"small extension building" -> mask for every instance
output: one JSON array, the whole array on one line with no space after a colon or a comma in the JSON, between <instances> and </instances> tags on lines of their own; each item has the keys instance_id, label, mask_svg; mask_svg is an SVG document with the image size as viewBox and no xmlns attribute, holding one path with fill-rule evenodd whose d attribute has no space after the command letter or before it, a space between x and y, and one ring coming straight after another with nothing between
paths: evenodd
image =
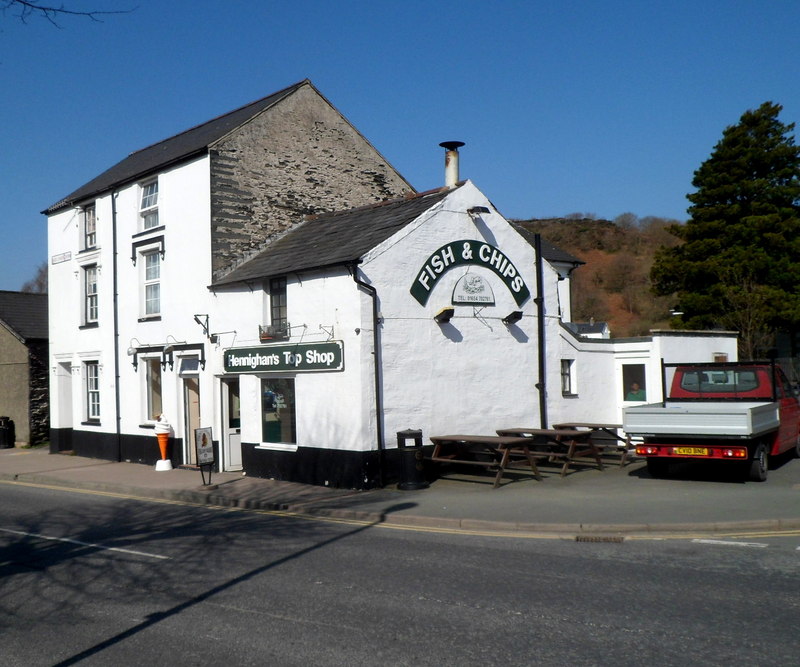
<instances>
[{"instance_id":1,"label":"small extension building","mask_svg":"<svg viewBox=\"0 0 800 667\"><path fill-rule=\"evenodd\" d=\"M13 438L9 438L9 445L36 445L45 442L49 436L48 369L48 294L7 291L0 291L0 372L2 376L0 383L0 416L9 418L13 424Z\"/></svg>"}]
</instances>

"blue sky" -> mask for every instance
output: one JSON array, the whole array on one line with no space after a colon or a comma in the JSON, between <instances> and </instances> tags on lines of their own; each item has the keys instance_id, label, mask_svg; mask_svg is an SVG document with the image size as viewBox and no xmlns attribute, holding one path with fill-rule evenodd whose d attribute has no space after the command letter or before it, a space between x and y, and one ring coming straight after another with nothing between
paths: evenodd
<instances>
[{"instance_id":1,"label":"blue sky","mask_svg":"<svg viewBox=\"0 0 800 667\"><path fill-rule=\"evenodd\" d=\"M47 258L45 218L39 212L132 152L308 77L419 191L443 184L443 154L439 141L463 140L461 177L472 179L507 218L552 217L583 211L612 219L623 212L684 219L693 171L706 159L726 126L736 123L743 112L768 100L784 105L783 122L800 122L799 41L800 3L795 0L549 1L478 1L218 0L60 0L51 4L77 9L137 9L96 22L76 17L60 19L60 29L32 16L24 25L9 11L0 15L0 197L4 241L0 246L0 289L17 290Z\"/></svg>"}]
</instances>

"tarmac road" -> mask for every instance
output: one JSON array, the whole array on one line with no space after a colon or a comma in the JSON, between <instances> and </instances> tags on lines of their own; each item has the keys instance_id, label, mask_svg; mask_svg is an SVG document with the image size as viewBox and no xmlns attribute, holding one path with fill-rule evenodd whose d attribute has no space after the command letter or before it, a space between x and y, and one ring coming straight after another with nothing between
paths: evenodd
<instances>
[{"instance_id":1,"label":"tarmac road","mask_svg":"<svg viewBox=\"0 0 800 667\"><path fill-rule=\"evenodd\" d=\"M520 472L496 489L492 489L493 476L451 471L424 489L402 491L392 487L367 491L336 489L245 477L240 473L212 473L210 485L204 485L199 470L182 469L157 473L152 467L133 463L118 463L52 453L45 449L0 449L0 481L58 486L193 503L288 512L342 520L373 521L418 528L487 533L650 536L661 535L741 534L800 530L800 459L787 459L777 465L765 483L743 482L740 477L712 468L685 468L669 479L652 479L640 460L621 468L608 464L602 472L589 466L578 468L562 479L555 468L542 467L542 481Z\"/></svg>"}]
</instances>

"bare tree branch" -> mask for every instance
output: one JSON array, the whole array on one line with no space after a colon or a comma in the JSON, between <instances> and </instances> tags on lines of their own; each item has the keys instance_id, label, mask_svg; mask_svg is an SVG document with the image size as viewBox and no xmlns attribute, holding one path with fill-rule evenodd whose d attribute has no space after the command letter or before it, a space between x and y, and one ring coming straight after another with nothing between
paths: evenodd
<instances>
[{"instance_id":1,"label":"bare tree branch","mask_svg":"<svg viewBox=\"0 0 800 667\"><path fill-rule=\"evenodd\" d=\"M4 15L9 12L23 23L27 23L31 17L44 18L55 27L62 28L56 20L61 16L77 16L87 18L95 22L102 22L102 16L132 13L136 8L121 10L89 10L83 11L70 9L63 5L55 6L42 4L39 0L0 0L0 10Z\"/></svg>"}]
</instances>

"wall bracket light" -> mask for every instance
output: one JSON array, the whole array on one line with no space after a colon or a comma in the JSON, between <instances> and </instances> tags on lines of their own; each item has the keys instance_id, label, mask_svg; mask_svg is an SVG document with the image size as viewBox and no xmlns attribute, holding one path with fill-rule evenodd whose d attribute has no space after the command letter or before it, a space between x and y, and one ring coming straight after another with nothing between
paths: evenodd
<instances>
[{"instance_id":1,"label":"wall bracket light","mask_svg":"<svg viewBox=\"0 0 800 667\"><path fill-rule=\"evenodd\" d=\"M438 324L442 324L447 323L451 320L454 314L454 307L445 307L440 310L433 318Z\"/></svg>"},{"instance_id":2,"label":"wall bracket light","mask_svg":"<svg viewBox=\"0 0 800 667\"><path fill-rule=\"evenodd\" d=\"M523 315L523 311L513 311L506 316L507 317L502 318L502 322L507 326L514 324L522 319Z\"/></svg>"}]
</instances>

